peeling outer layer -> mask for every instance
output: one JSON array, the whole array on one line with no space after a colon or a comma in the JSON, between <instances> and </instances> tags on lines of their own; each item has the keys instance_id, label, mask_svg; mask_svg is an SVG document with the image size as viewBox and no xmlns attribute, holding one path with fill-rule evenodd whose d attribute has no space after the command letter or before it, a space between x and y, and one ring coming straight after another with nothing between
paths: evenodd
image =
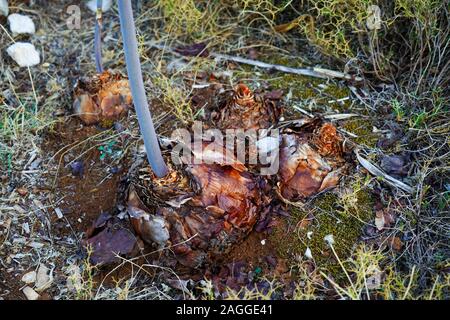
<instances>
[{"instance_id":1,"label":"peeling outer layer","mask_svg":"<svg viewBox=\"0 0 450 320\"><path fill-rule=\"evenodd\" d=\"M168 227L163 217L149 214L150 210L145 206L137 194L133 187L129 190L128 203L128 211L133 228L138 235L147 242L153 242L160 248L164 247L169 239Z\"/></svg>"},{"instance_id":2,"label":"peeling outer layer","mask_svg":"<svg viewBox=\"0 0 450 320\"><path fill-rule=\"evenodd\" d=\"M162 202L152 199L136 200L137 194L150 193L151 197L155 196L164 197L160 194L143 190L136 192L130 188L128 199L128 208L136 233L146 242L168 247L178 261L185 266L194 268L208 262L210 258L228 252L234 244L239 243L254 227L264 206L268 203L261 190L265 187L265 181L231 164L218 163L206 164L187 164L182 171L178 173L187 179L188 183L184 188L184 194L166 194L164 200L166 204L155 208L152 213L148 208L143 207L144 202L149 203ZM163 219L164 224L158 222L158 227L154 228L156 219ZM167 241L158 241L163 238L167 231L169 235Z\"/></svg>"},{"instance_id":3,"label":"peeling outer layer","mask_svg":"<svg viewBox=\"0 0 450 320\"><path fill-rule=\"evenodd\" d=\"M218 127L221 129L259 129L268 128L278 122L281 114L281 108L279 108L273 100L264 98L260 96L255 96L251 90L244 84L238 84L234 89L232 95L222 103L220 103L220 107L218 119L212 119L217 121Z\"/></svg>"},{"instance_id":4,"label":"peeling outer layer","mask_svg":"<svg viewBox=\"0 0 450 320\"><path fill-rule=\"evenodd\" d=\"M102 213L93 224L86 232L86 237L82 240L82 244L90 253L90 262L96 265L103 265L117 262L121 259L117 256L122 256L131 257L135 255L139 252L139 244L138 240L133 234L131 230L125 226L123 222L107 213Z\"/></svg>"},{"instance_id":5,"label":"peeling outer layer","mask_svg":"<svg viewBox=\"0 0 450 320\"><path fill-rule=\"evenodd\" d=\"M280 151L280 167L278 177L278 192L281 198L288 202L302 201L321 192L335 187L338 183L340 178L345 171L346 167L344 159L343 140L333 124L325 122L318 118L314 118L303 122L300 126L288 129L282 135L282 141Z\"/></svg>"},{"instance_id":6,"label":"peeling outer layer","mask_svg":"<svg viewBox=\"0 0 450 320\"><path fill-rule=\"evenodd\" d=\"M85 124L90 125L99 123L106 126L110 125L115 121L125 115L132 105L132 97L129 85L128 80L119 74L106 71L91 78L83 78L79 80L74 89L74 100L73 107L75 112Z\"/></svg>"}]
</instances>

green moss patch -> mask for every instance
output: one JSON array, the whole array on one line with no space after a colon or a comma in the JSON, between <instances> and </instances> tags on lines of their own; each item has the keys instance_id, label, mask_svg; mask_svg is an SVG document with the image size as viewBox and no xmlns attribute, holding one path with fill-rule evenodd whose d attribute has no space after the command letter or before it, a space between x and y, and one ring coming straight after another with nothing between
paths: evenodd
<instances>
[{"instance_id":1,"label":"green moss patch","mask_svg":"<svg viewBox=\"0 0 450 320\"><path fill-rule=\"evenodd\" d=\"M373 200L371 195L367 190L358 188L343 196L332 193L327 193L317 198L305 209L291 208L292 217L290 222L291 230L284 225L275 228L271 236L270 240L278 244L277 250L280 257L289 260L292 267L305 258L305 251L309 248L317 267L327 271L338 280L344 276L340 267L330 248L323 238L328 235L333 235L335 241L334 246L337 254L342 261L350 256L358 242L364 223L373 219ZM305 223L305 218L310 219L310 223Z\"/></svg>"},{"instance_id":2,"label":"green moss patch","mask_svg":"<svg viewBox=\"0 0 450 320\"><path fill-rule=\"evenodd\" d=\"M356 137L352 137L353 141L361 145L364 145L370 148L375 147L377 142L379 138L379 135L373 132L373 126L371 121L364 118L355 118L350 120L345 121L341 127L348 132L356 135Z\"/></svg>"}]
</instances>

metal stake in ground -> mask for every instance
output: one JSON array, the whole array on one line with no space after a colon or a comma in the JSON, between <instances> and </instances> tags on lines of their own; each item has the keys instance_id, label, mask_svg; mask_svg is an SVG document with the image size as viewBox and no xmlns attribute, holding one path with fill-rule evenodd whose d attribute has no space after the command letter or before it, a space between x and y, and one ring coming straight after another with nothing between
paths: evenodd
<instances>
[{"instance_id":1,"label":"metal stake in ground","mask_svg":"<svg viewBox=\"0 0 450 320\"><path fill-rule=\"evenodd\" d=\"M139 58L138 51L135 27L131 4L131 0L122 0L118 2L121 30L123 39L125 56L128 76L135 108L147 153L148 160L155 174L160 178L164 176L168 173L168 169L162 157L161 151L149 109L148 102L146 97Z\"/></svg>"},{"instance_id":2,"label":"metal stake in ground","mask_svg":"<svg viewBox=\"0 0 450 320\"><path fill-rule=\"evenodd\" d=\"M103 73L102 56L101 36L102 28L102 9L103 5L102 0L97 0L96 19L95 25L94 40L94 46L95 60L97 73Z\"/></svg>"}]
</instances>

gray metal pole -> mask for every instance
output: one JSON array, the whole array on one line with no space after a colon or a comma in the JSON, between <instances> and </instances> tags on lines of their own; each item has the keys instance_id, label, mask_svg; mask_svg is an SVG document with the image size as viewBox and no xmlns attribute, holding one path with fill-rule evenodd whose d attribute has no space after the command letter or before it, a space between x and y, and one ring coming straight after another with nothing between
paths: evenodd
<instances>
[{"instance_id":1,"label":"gray metal pole","mask_svg":"<svg viewBox=\"0 0 450 320\"><path fill-rule=\"evenodd\" d=\"M131 4L131 0L118 0L120 23L123 40L126 63L127 71L134 105L147 153L148 160L155 174L159 177L163 177L169 172L162 156L158 140L149 109L148 103L145 92L140 62L139 58L135 27Z\"/></svg>"},{"instance_id":2,"label":"gray metal pole","mask_svg":"<svg viewBox=\"0 0 450 320\"><path fill-rule=\"evenodd\" d=\"M95 25L94 40L94 44L95 60L97 73L103 73L102 56L101 31L102 33L102 12L103 4L102 6L103 1L101 0L97 0L96 20Z\"/></svg>"}]
</instances>

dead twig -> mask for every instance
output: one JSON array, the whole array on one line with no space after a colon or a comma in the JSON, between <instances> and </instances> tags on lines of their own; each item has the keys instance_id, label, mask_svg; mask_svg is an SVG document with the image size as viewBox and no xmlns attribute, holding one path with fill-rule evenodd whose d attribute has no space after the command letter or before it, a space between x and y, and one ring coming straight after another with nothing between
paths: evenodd
<instances>
[{"instance_id":1,"label":"dead twig","mask_svg":"<svg viewBox=\"0 0 450 320\"><path fill-rule=\"evenodd\" d=\"M238 56L234 56L223 54L218 53L210 52L208 56L217 60L223 60L246 64L262 68L280 71L282 72L325 79L334 78L343 79L358 82L365 80L361 77L338 71L322 68L317 67L303 68L294 68L281 65L267 63L261 61L244 58ZM172 48L161 45L151 43L145 43L151 47L166 51L178 56L184 56L177 52Z\"/></svg>"},{"instance_id":2,"label":"dead twig","mask_svg":"<svg viewBox=\"0 0 450 320\"><path fill-rule=\"evenodd\" d=\"M355 153L360 164L373 175L378 177L383 177L384 180L389 184L411 194L413 193L413 188L406 184L398 180L387 174L364 158L360 156L358 151L356 149Z\"/></svg>"}]
</instances>

